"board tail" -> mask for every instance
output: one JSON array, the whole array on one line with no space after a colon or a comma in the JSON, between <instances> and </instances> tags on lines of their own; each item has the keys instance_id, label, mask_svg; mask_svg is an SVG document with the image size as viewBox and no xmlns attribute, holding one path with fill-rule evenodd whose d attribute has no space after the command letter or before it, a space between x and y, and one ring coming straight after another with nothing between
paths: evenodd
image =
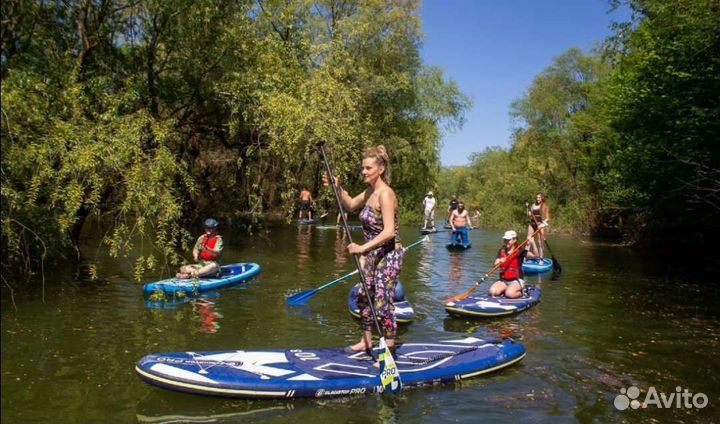
<instances>
[{"instance_id":1,"label":"board tail","mask_svg":"<svg viewBox=\"0 0 720 424\"><path fill-rule=\"evenodd\" d=\"M384 337L381 337L379 343L379 348L380 352L379 356L380 374L380 379L384 392L399 395L402 389L402 384L399 371L390 350L386 344Z\"/></svg>"}]
</instances>

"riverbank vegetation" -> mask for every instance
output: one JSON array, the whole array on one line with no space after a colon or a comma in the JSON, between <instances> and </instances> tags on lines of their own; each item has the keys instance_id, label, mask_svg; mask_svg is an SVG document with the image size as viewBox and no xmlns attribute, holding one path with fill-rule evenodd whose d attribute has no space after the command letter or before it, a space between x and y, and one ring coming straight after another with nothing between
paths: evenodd
<instances>
[{"instance_id":1,"label":"riverbank vegetation","mask_svg":"<svg viewBox=\"0 0 720 424\"><path fill-rule=\"evenodd\" d=\"M10 0L2 2L2 269L32 271L44 261L79 256L77 246L86 222L93 217L103 224L104 246L116 257L137 249L139 241L153 248L136 259L136 277L145 270L177 264L179 251L188 251L189 229L208 213L226 222L248 213L256 219L268 211L281 209L291 216L301 184L309 186L329 205L329 194L319 189L321 165L315 145L326 141L348 188L361 189L356 170L362 147L383 142L393 155L394 187L402 193L403 208L421 201L425 187L439 172L439 142L442 129L461 125L469 100L441 70L423 63L418 52L422 37L418 1L254 0L119 0L51 2Z\"/></svg>"},{"instance_id":2,"label":"riverbank vegetation","mask_svg":"<svg viewBox=\"0 0 720 424\"><path fill-rule=\"evenodd\" d=\"M417 217L424 192L435 184L443 198L456 191L471 208L481 208L483 226L523 225L525 204L538 190L547 193L555 228L631 241L663 238L708 242L720 231L720 3L716 0L627 0L633 19L617 25L614 35L592 53L571 49L555 59L510 108L515 126L510 148L492 148L474 155L469 166L440 171L438 153L442 131L459 127L471 102L440 69L423 63L419 53L422 37L418 0L175 0L119 0L50 2L9 0L2 2L1 220L3 276L12 269L31 273L45 261L79 257L78 242L89 219L102 223L103 247L116 257L143 251L135 260L137 278L146 270L172 267L189 248L190 228L210 213L226 224L240 217L261 218L270 210L291 218L299 189L306 184L318 197L318 206L333 207L329 191L319 189L322 167L315 144L327 141L338 171L352 192L363 189L356 167L362 147L382 143L389 147L393 161L393 182L405 217Z\"/></svg>"},{"instance_id":3,"label":"riverbank vegetation","mask_svg":"<svg viewBox=\"0 0 720 424\"><path fill-rule=\"evenodd\" d=\"M525 202L533 200L536 192L545 192L552 209L554 227L563 231L611 238L626 242L665 240L660 246L671 246L667 241L709 244L720 232L720 2L713 0L682 2L671 0L631 0L633 19L617 26L615 35L589 55L573 48L559 56L537 77L524 95L512 104L511 112L515 125L510 149L490 148L473 156L469 166L443 169L438 186L445 198L457 192L470 208L481 208L483 225L522 228L526 225Z\"/></svg>"}]
</instances>

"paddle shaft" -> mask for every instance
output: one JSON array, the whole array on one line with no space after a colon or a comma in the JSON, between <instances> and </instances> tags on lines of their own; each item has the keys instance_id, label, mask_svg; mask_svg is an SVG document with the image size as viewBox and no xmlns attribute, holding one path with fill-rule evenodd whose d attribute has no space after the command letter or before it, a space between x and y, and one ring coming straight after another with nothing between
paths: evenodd
<instances>
[{"instance_id":1,"label":"paddle shaft","mask_svg":"<svg viewBox=\"0 0 720 424\"><path fill-rule=\"evenodd\" d=\"M348 237L349 243L353 243L346 215L336 186L334 177L325 151L324 144L320 144L319 146L328 175L338 206L341 216L344 228ZM360 280L368 302L379 337L383 338L384 336L378 320L373 300L370 295L365 277L362 271L362 267L360 262L359 255L353 253L353 257L360 276Z\"/></svg>"},{"instance_id":2,"label":"paddle shaft","mask_svg":"<svg viewBox=\"0 0 720 424\"><path fill-rule=\"evenodd\" d=\"M353 275L357 274L359 272L357 269L347 274L332 281L321 286L314 290L322 290L337 283L350 277Z\"/></svg>"},{"instance_id":3,"label":"paddle shaft","mask_svg":"<svg viewBox=\"0 0 720 424\"><path fill-rule=\"evenodd\" d=\"M314 295L325 289L335 285L360 272L357 269L349 273L336 279L324 284L317 288L295 294L291 296L287 299L287 303L292 306L298 306L306 304ZM404 248L406 250L430 239L426 236Z\"/></svg>"}]
</instances>

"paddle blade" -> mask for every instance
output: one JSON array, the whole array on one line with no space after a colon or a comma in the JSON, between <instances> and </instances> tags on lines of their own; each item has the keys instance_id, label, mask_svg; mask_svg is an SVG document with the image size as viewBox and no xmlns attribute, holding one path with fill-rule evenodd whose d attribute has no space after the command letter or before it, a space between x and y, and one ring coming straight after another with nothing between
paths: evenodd
<instances>
[{"instance_id":1,"label":"paddle blade","mask_svg":"<svg viewBox=\"0 0 720 424\"><path fill-rule=\"evenodd\" d=\"M562 268L560 264L557 260L553 254L552 256L553 266L553 270L557 272L558 274L562 272Z\"/></svg>"},{"instance_id":2,"label":"paddle blade","mask_svg":"<svg viewBox=\"0 0 720 424\"><path fill-rule=\"evenodd\" d=\"M380 379L385 393L390 393L395 395L399 395L402 389L402 384L399 370L389 349L386 344L384 337L380 337L379 346L380 353L379 357L380 373Z\"/></svg>"},{"instance_id":3,"label":"paddle blade","mask_svg":"<svg viewBox=\"0 0 720 424\"><path fill-rule=\"evenodd\" d=\"M287 305L292 306L302 306L306 304L312 297L320 291L319 289L311 289L313 290L304 291L288 297L286 300Z\"/></svg>"},{"instance_id":4,"label":"paddle blade","mask_svg":"<svg viewBox=\"0 0 720 424\"><path fill-rule=\"evenodd\" d=\"M554 256L552 257L553 263L553 271L551 276L551 280L554 281L558 279L559 279L561 272L562 274L562 269L561 265L557 261Z\"/></svg>"},{"instance_id":5,"label":"paddle blade","mask_svg":"<svg viewBox=\"0 0 720 424\"><path fill-rule=\"evenodd\" d=\"M449 298L445 300L445 303L456 302L465 299L471 295L476 291L479 286L479 282L475 282L471 288L464 292L455 296Z\"/></svg>"}]
</instances>

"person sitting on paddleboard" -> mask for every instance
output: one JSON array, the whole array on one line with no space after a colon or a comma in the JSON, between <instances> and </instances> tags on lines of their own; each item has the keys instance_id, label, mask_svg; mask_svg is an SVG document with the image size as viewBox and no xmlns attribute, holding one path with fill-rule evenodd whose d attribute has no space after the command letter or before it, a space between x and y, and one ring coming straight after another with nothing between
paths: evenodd
<instances>
[{"instance_id":1,"label":"person sitting on paddleboard","mask_svg":"<svg viewBox=\"0 0 720 424\"><path fill-rule=\"evenodd\" d=\"M424 212L424 219L423 230L428 229L428 221L430 224L430 229L435 227L434 223L435 211L436 199L435 199L432 191L429 191L426 196L423 200Z\"/></svg>"},{"instance_id":2,"label":"person sitting on paddleboard","mask_svg":"<svg viewBox=\"0 0 720 424\"><path fill-rule=\"evenodd\" d=\"M469 245L468 228L472 228L472 222L463 202L459 202L457 209L452 212L450 220L452 230L450 242L455 243L459 237L461 242L465 246Z\"/></svg>"},{"instance_id":3,"label":"person sitting on paddleboard","mask_svg":"<svg viewBox=\"0 0 720 424\"><path fill-rule=\"evenodd\" d=\"M212 218L209 218L204 221L205 232L197 240L193 249L193 259L197 263L183 266L176 275L176 278L193 278L218 275L220 271L219 259L223 249L223 242L222 238L218 233L219 222Z\"/></svg>"},{"instance_id":4,"label":"person sitting on paddleboard","mask_svg":"<svg viewBox=\"0 0 720 424\"><path fill-rule=\"evenodd\" d=\"M450 223L451 219L452 212L456 210L460 201L457 198L457 194L454 194L450 202L448 209L448 223Z\"/></svg>"},{"instance_id":5,"label":"person sitting on paddleboard","mask_svg":"<svg viewBox=\"0 0 720 424\"><path fill-rule=\"evenodd\" d=\"M539 192L536 195L536 202L530 207L528 203L526 203L527 213L530 218L530 222L528 226L528 238L537 230L540 229L530 241L528 244L531 252L539 258L544 258L544 241L546 237L546 230L550 216L549 207L545 200L545 196Z\"/></svg>"},{"instance_id":6,"label":"person sitting on paddleboard","mask_svg":"<svg viewBox=\"0 0 720 424\"><path fill-rule=\"evenodd\" d=\"M306 217L307 220L312 220L312 212L313 214L312 202L313 200L311 192L309 191L307 187L303 187L300 193L299 200L300 204L299 205L299 212L298 219L303 219L303 212L307 212Z\"/></svg>"},{"instance_id":7,"label":"person sitting on paddleboard","mask_svg":"<svg viewBox=\"0 0 720 424\"><path fill-rule=\"evenodd\" d=\"M394 349L397 326L394 303L396 283L404 259L404 250L399 242L398 223L397 215L398 209L398 201L395 193L390 186L390 163L386 148L382 145L365 149L362 162L362 175L369 188L353 198L340 187L340 180L335 178L335 183L343 208L350 212L362 208L359 216L362 226L365 243L361 245L354 243L348 245L348 253L361 255L360 261L364 277L388 346L392 353ZM345 349L348 353L364 351L371 353L373 320L371 310L366 296L361 289L358 295L357 303L360 309L362 333L361 340ZM329 184L328 176L323 176L324 184Z\"/></svg>"},{"instance_id":8,"label":"person sitting on paddleboard","mask_svg":"<svg viewBox=\"0 0 720 424\"><path fill-rule=\"evenodd\" d=\"M517 232L510 230L505 232L503 237L504 245L500 248L494 265L500 264L500 279L490 287L489 292L490 296L500 296L504 295L507 298L518 298L522 296L522 290L524 286L522 263L526 256L531 257L535 257L526 249L516 252L517 240Z\"/></svg>"}]
</instances>

